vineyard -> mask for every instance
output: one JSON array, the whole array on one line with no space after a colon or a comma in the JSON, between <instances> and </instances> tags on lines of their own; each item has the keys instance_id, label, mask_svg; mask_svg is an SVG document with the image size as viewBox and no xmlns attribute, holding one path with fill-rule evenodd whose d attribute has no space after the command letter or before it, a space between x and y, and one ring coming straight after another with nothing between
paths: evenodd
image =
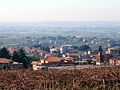
<instances>
[{"instance_id":1,"label":"vineyard","mask_svg":"<svg viewBox=\"0 0 120 90\"><path fill-rule=\"evenodd\" d=\"M4 71L0 71L0 90L120 90L120 67L105 67L103 68L93 68L89 69L73 70L41 70L37 71L27 70L18 70Z\"/></svg>"}]
</instances>

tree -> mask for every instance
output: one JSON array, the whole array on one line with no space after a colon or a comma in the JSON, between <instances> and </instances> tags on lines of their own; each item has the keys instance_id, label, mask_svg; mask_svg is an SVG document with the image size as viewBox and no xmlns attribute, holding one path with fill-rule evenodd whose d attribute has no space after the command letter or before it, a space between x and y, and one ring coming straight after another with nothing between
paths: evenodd
<instances>
[{"instance_id":1,"label":"tree","mask_svg":"<svg viewBox=\"0 0 120 90\"><path fill-rule=\"evenodd\" d=\"M73 46L73 49L78 50L79 50L79 47L77 46Z\"/></svg>"},{"instance_id":2,"label":"tree","mask_svg":"<svg viewBox=\"0 0 120 90\"><path fill-rule=\"evenodd\" d=\"M47 45L46 50L48 52L50 52L50 49Z\"/></svg>"},{"instance_id":3,"label":"tree","mask_svg":"<svg viewBox=\"0 0 120 90\"><path fill-rule=\"evenodd\" d=\"M18 53L17 51L14 51L12 56L12 60L18 62L19 63L23 63L24 68L28 68L28 67L30 64L31 58L27 56L24 50L25 49L20 48L22 49L19 49Z\"/></svg>"},{"instance_id":4,"label":"tree","mask_svg":"<svg viewBox=\"0 0 120 90\"><path fill-rule=\"evenodd\" d=\"M98 50L101 54L103 51L103 50L101 46L99 46Z\"/></svg>"},{"instance_id":5,"label":"tree","mask_svg":"<svg viewBox=\"0 0 120 90\"><path fill-rule=\"evenodd\" d=\"M11 56L10 55L8 50L4 47L5 48L0 49L0 58L5 58L10 59Z\"/></svg>"},{"instance_id":6,"label":"tree","mask_svg":"<svg viewBox=\"0 0 120 90\"><path fill-rule=\"evenodd\" d=\"M47 46L42 46L40 49L44 50L42 51L50 52L50 48Z\"/></svg>"},{"instance_id":7,"label":"tree","mask_svg":"<svg viewBox=\"0 0 120 90\"><path fill-rule=\"evenodd\" d=\"M39 45L35 45L32 47L39 48L44 51L49 52L50 52L50 50L49 46L43 45L37 44Z\"/></svg>"},{"instance_id":8,"label":"tree","mask_svg":"<svg viewBox=\"0 0 120 90\"><path fill-rule=\"evenodd\" d=\"M55 48L55 46L52 46L52 48Z\"/></svg>"},{"instance_id":9,"label":"tree","mask_svg":"<svg viewBox=\"0 0 120 90\"><path fill-rule=\"evenodd\" d=\"M29 64L29 59L26 55L24 50L21 48L18 52L19 57L18 58L19 62L22 63L23 63L24 68L28 68L28 67L30 63Z\"/></svg>"},{"instance_id":10,"label":"tree","mask_svg":"<svg viewBox=\"0 0 120 90\"><path fill-rule=\"evenodd\" d=\"M9 69L8 65L0 65L0 70L8 70Z\"/></svg>"},{"instance_id":11,"label":"tree","mask_svg":"<svg viewBox=\"0 0 120 90\"><path fill-rule=\"evenodd\" d=\"M13 62L14 61L19 62L19 53L16 51L14 51L12 57Z\"/></svg>"},{"instance_id":12,"label":"tree","mask_svg":"<svg viewBox=\"0 0 120 90\"><path fill-rule=\"evenodd\" d=\"M80 46L79 50L82 51L86 51L90 49L89 45L82 45L84 46Z\"/></svg>"}]
</instances>

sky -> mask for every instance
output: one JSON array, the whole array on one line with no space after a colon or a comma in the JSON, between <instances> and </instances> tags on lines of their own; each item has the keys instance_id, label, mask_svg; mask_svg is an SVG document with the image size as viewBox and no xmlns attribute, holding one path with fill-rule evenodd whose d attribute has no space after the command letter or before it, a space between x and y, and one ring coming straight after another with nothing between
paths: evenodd
<instances>
[{"instance_id":1,"label":"sky","mask_svg":"<svg viewBox=\"0 0 120 90\"><path fill-rule=\"evenodd\" d=\"M31 22L48 21L120 21L120 0L0 0L0 22L21 22Z\"/></svg>"}]
</instances>

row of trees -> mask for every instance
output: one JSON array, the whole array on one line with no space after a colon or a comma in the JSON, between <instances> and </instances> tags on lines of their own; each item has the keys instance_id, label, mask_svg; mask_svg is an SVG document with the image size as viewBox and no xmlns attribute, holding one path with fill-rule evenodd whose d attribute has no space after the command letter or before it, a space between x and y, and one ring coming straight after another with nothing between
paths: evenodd
<instances>
[{"instance_id":1,"label":"row of trees","mask_svg":"<svg viewBox=\"0 0 120 90\"><path fill-rule=\"evenodd\" d=\"M79 47L77 46L73 46L74 49L81 51L86 51L90 49L90 46L88 45L83 45Z\"/></svg>"},{"instance_id":2,"label":"row of trees","mask_svg":"<svg viewBox=\"0 0 120 90\"><path fill-rule=\"evenodd\" d=\"M49 52L50 52L50 47L45 45L45 46L38 44L39 45L35 45L31 47L39 48L44 51Z\"/></svg>"},{"instance_id":3,"label":"row of trees","mask_svg":"<svg viewBox=\"0 0 120 90\"><path fill-rule=\"evenodd\" d=\"M7 49L8 48L3 48L1 49L0 50L0 58L5 58L10 59L17 62L22 63L23 63L24 68L28 68L29 67L31 58L26 55L24 50L22 48L17 51L14 51L12 55L11 55Z\"/></svg>"},{"instance_id":4,"label":"row of trees","mask_svg":"<svg viewBox=\"0 0 120 90\"><path fill-rule=\"evenodd\" d=\"M81 51L86 51L90 49L90 46L88 45L83 45L79 47L77 46L73 46L74 49ZM39 48L44 51L49 52L50 52L50 47L49 46L45 46L38 44L39 45L35 45L32 47ZM54 46L51 48L55 48L55 46Z\"/></svg>"}]
</instances>

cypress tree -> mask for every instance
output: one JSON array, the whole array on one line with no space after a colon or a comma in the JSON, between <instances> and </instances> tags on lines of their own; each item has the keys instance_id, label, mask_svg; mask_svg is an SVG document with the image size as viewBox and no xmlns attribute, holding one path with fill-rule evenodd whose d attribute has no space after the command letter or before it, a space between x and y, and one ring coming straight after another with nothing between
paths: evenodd
<instances>
[{"instance_id":1,"label":"cypress tree","mask_svg":"<svg viewBox=\"0 0 120 90\"><path fill-rule=\"evenodd\" d=\"M18 51L19 57L18 59L20 63L23 63L24 68L28 68L29 64L29 60L25 53L25 52L22 48Z\"/></svg>"},{"instance_id":2,"label":"cypress tree","mask_svg":"<svg viewBox=\"0 0 120 90\"><path fill-rule=\"evenodd\" d=\"M19 62L19 55L17 51L14 51L12 56L12 60L18 62Z\"/></svg>"}]
</instances>

